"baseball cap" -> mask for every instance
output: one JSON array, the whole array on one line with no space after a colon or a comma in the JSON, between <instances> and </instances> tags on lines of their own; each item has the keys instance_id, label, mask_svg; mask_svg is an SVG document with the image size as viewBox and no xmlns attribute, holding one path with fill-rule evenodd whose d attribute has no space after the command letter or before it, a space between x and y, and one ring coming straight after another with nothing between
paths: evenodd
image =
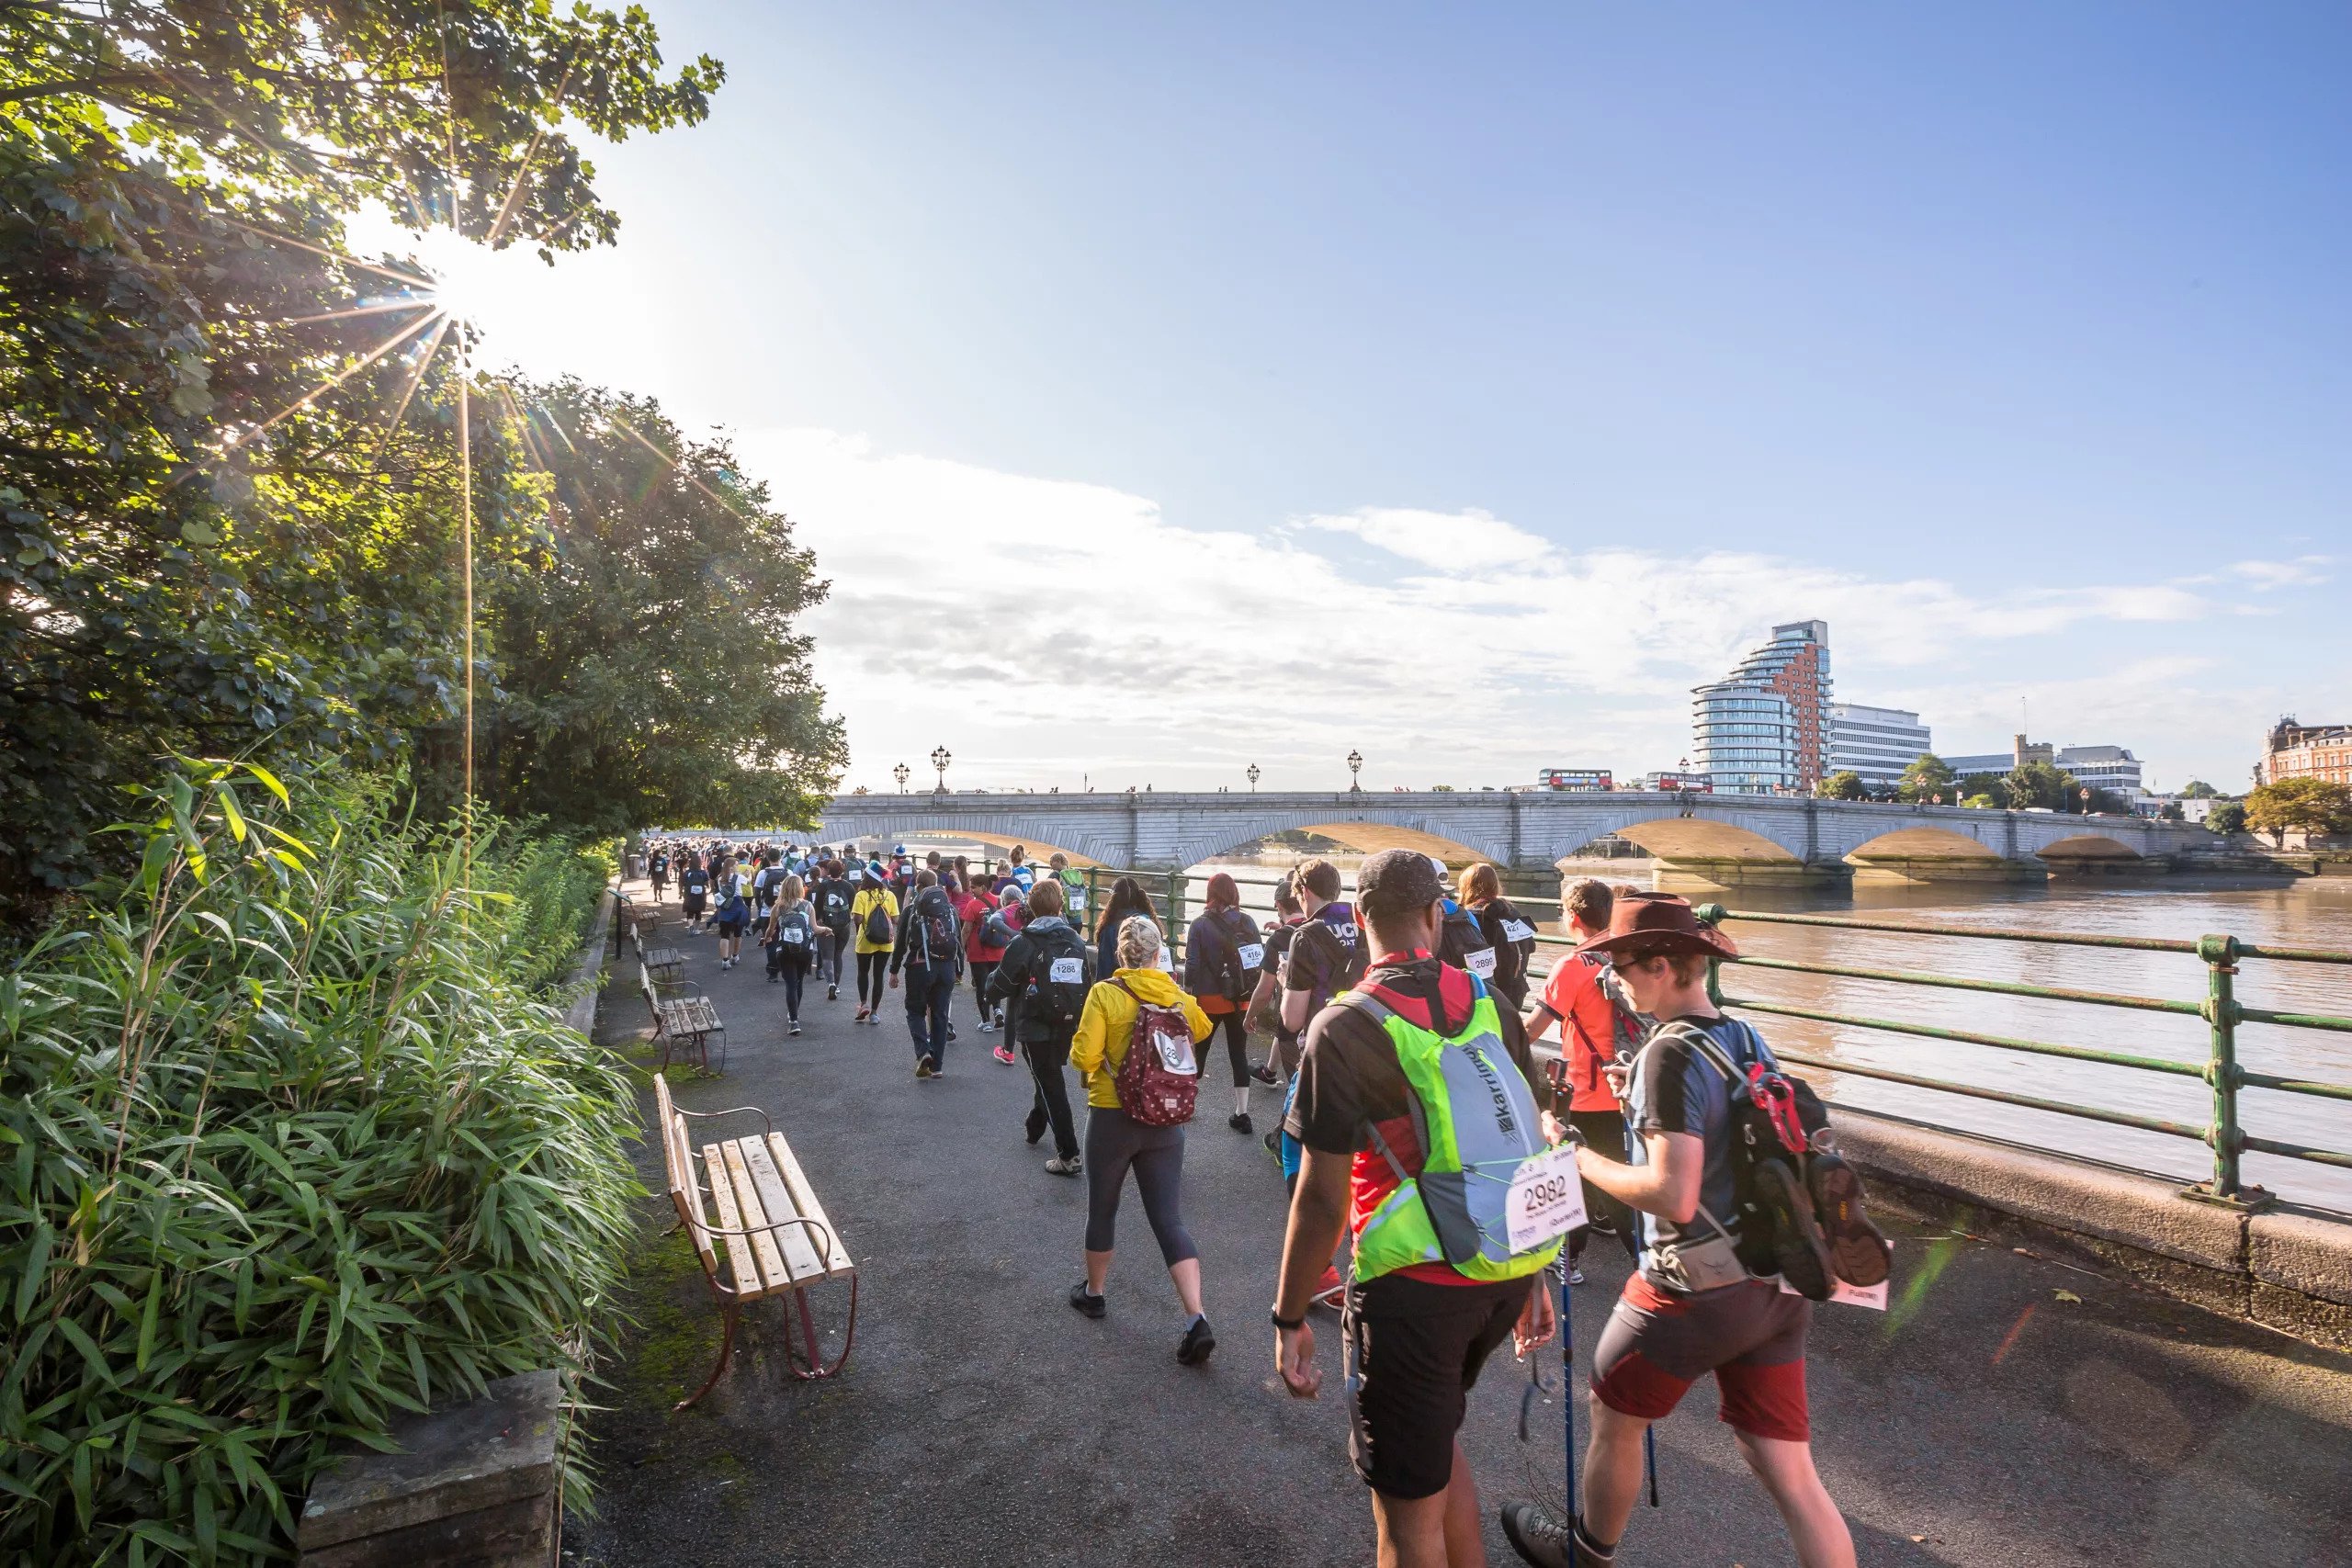
<instances>
[{"instance_id":1,"label":"baseball cap","mask_svg":"<svg viewBox=\"0 0 2352 1568\"><path fill-rule=\"evenodd\" d=\"M1369 857L1358 871L1356 901L1370 919L1384 921L1427 908L1443 896L1443 884L1430 856L1408 850L1387 850Z\"/></svg>"}]
</instances>

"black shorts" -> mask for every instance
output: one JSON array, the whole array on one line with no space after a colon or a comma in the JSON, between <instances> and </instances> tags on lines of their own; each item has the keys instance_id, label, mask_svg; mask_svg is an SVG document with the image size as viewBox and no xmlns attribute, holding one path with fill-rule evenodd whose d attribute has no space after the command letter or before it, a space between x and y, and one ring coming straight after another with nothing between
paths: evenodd
<instances>
[{"instance_id":1,"label":"black shorts","mask_svg":"<svg viewBox=\"0 0 2352 1568\"><path fill-rule=\"evenodd\" d=\"M691 919L700 917L707 906L707 895L686 894L682 897L682 909L685 917Z\"/></svg>"},{"instance_id":2,"label":"black shorts","mask_svg":"<svg viewBox=\"0 0 2352 1568\"><path fill-rule=\"evenodd\" d=\"M1444 1490L1451 1479L1455 1438L1466 1411L1466 1397L1486 1360L1510 1333L1532 1289L1533 1279L1453 1286L1389 1275L1350 1289L1343 1329L1351 1373L1351 1456L1362 1479L1384 1495L1404 1500L1431 1496Z\"/></svg>"}]
</instances>

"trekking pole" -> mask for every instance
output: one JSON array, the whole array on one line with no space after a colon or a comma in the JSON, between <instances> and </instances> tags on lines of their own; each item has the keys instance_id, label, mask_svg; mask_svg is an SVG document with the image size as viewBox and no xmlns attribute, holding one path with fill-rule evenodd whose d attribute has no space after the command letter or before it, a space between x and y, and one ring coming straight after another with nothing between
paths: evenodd
<instances>
[{"instance_id":1,"label":"trekking pole","mask_svg":"<svg viewBox=\"0 0 2352 1568\"><path fill-rule=\"evenodd\" d=\"M1560 1325L1562 1349L1562 1399L1566 1434L1566 1562L1569 1568L1575 1568L1578 1559L1576 1532L1578 1512L1577 1495L1577 1455L1575 1441L1573 1372L1573 1342L1571 1294L1568 1281L1571 1267L1564 1252L1559 1264Z\"/></svg>"},{"instance_id":2,"label":"trekking pole","mask_svg":"<svg viewBox=\"0 0 2352 1568\"><path fill-rule=\"evenodd\" d=\"M1645 1451L1648 1500L1649 1506L1654 1508L1659 1507L1655 1434L1655 1425L1645 1427Z\"/></svg>"}]
</instances>

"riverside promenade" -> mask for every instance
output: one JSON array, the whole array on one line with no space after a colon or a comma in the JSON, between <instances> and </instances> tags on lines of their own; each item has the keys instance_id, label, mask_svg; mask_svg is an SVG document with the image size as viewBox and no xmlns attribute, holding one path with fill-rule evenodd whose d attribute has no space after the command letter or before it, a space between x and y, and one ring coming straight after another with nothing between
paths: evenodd
<instances>
[{"instance_id":1,"label":"riverside promenade","mask_svg":"<svg viewBox=\"0 0 2352 1568\"><path fill-rule=\"evenodd\" d=\"M1084 1183L1048 1177L1018 1128L1030 1099L1026 1071L992 1061L965 987L944 1080L916 1083L899 992L879 1028L853 1028L854 999L827 1004L814 987L798 1039L785 1036L783 997L756 962L720 974L713 939L681 935L671 905L663 934L730 1024L727 1076L672 1072L679 1103L695 1111L755 1104L787 1135L860 1268L862 1295L855 1351L837 1382L807 1385L786 1376L777 1309L756 1304L729 1375L692 1411L669 1411L709 1371L719 1317L670 1217L654 1145L638 1153L650 1189L631 1316L594 1435L599 1517L567 1525L565 1562L604 1568L662 1564L1361 1564L1371 1561L1370 1509L1347 1461L1336 1318L1318 1315L1326 1397L1300 1403L1272 1388L1270 1302L1284 1209L1281 1177L1258 1144L1206 1116L1189 1134L1184 1195L1220 1348L1206 1370L1175 1364L1179 1313L1136 1204L1126 1205L1106 1321L1083 1321L1061 1299L1078 1272ZM2352 1359L2152 1292L1949 1232L1897 1223L1894 1312L1818 1309L1810 1370L1818 1461L1867 1564L2341 1564L2352 1559ZM1704 1382L1658 1430L1663 1508L1636 1510L1621 1562L1766 1565L1793 1562L1777 1519L1739 1463ZM1490 1560L1517 1562L1491 1520L1495 1504L1561 1485L1559 1404L1539 1404L1530 1445L1515 1434L1526 1371L1504 1348L1474 1393L1464 1437L1488 1506ZM1574 1301L1578 1376L1626 1269L1623 1253L1597 1243ZM598 1039L629 1052L650 1032L632 958L615 962L599 1012ZM838 1325L845 1290L819 1292L820 1321Z\"/></svg>"}]
</instances>

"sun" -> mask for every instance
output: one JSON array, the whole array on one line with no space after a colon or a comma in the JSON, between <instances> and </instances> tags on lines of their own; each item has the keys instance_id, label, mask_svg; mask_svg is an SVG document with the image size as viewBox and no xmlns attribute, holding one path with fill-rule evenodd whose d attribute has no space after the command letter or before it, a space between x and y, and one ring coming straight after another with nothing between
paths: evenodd
<instances>
[{"instance_id":1,"label":"sun","mask_svg":"<svg viewBox=\"0 0 2352 1568\"><path fill-rule=\"evenodd\" d=\"M523 311L534 284L544 284L532 274L545 270L530 252L517 247L496 250L447 229L436 228L406 238L407 247L433 285L425 296L440 313L462 322L484 338L495 338L502 321L512 324Z\"/></svg>"}]
</instances>

